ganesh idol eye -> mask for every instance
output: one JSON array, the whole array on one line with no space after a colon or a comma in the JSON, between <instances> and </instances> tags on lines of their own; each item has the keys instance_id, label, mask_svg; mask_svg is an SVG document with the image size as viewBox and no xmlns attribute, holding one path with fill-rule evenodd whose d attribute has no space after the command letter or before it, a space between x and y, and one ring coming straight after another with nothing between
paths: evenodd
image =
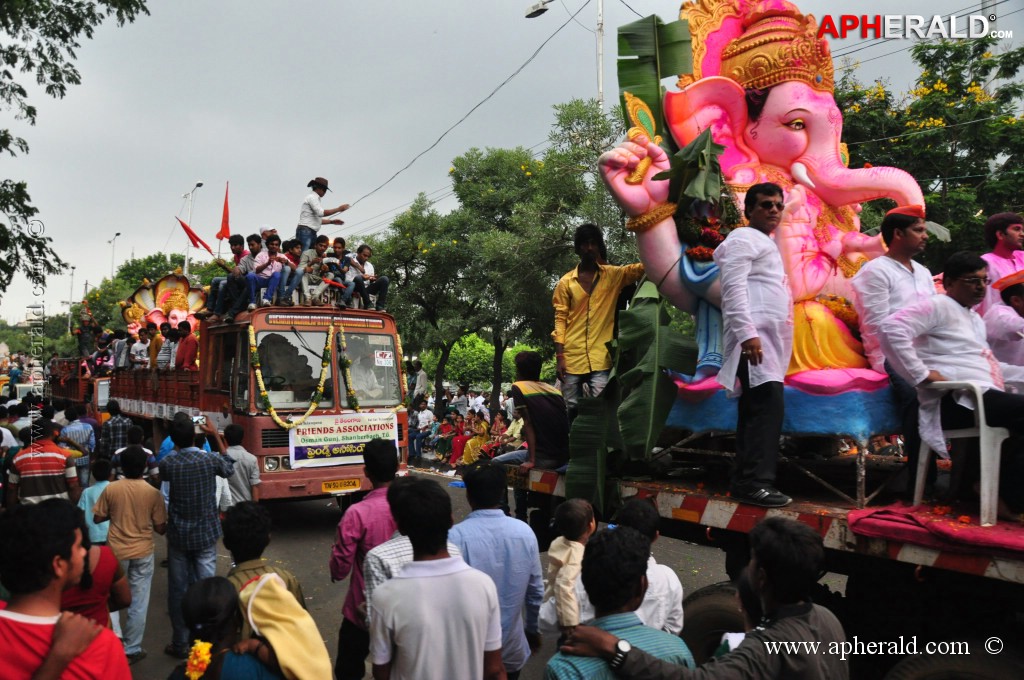
<instances>
[{"instance_id":1,"label":"ganesh idol eye","mask_svg":"<svg viewBox=\"0 0 1024 680\"><path fill-rule=\"evenodd\" d=\"M805 129L806 125L803 120L799 118L783 124L784 126L794 130L801 130Z\"/></svg>"}]
</instances>

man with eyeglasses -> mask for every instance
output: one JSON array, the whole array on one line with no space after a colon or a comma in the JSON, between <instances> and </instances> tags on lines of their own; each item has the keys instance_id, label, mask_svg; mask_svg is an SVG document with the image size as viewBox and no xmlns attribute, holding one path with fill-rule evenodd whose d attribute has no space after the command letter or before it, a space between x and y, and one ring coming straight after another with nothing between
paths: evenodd
<instances>
[{"instance_id":1,"label":"man with eyeglasses","mask_svg":"<svg viewBox=\"0 0 1024 680\"><path fill-rule=\"evenodd\" d=\"M717 379L731 397L739 392L735 466L730 485L731 496L742 502L767 507L781 507L789 504L792 499L774 488L784 410L783 382L792 352L792 299L779 249L771 236L781 222L784 208L782 188L772 182L753 185L745 194L745 214L750 226L733 230L713 254L720 271L725 358Z\"/></svg>"},{"instance_id":2,"label":"man with eyeglasses","mask_svg":"<svg viewBox=\"0 0 1024 680\"><path fill-rule=\"evenodd\" d=\"M948 393L944 395L924 388L936 381L971 381L984 388L983 399L987 421L990 426L1008 428L1012 435L1024 435L1024 395L1007 393L1004 383L1024 381L1024 368L999 362L993 355L986 338L985 323L973 309L985 296L989 285L988 268L984 259L974 253L958 252L947 260L943 272L944 295L936 295L909 306L889 317L882 326L881 343L887 359L909 383L917 386L921 409L921 436L936 452L946 451L942 425L951 428L973 427L973 405L969 396ZM1001 490L1010 490L1003 498L1008 501L1016 494L1018 505L1024 506L1020 485L1009 484L1015 477L1019 480L1014 463L1002 477ZM1006 450L1021 450L1011 445Z\"/></svg>"},{"instance_id":3,"label":"man with eyeglasses","mask_svg":"<svg viewBox=\"0 0 1024 680\"><path fill-rule=\"evenodd\" d=\"M925 221L925 207L921 205L908 205L895 208L886 213L880 228L882 239L888 248L886 253L866 263L852 279L851 284L857 294L855 301L865 351L873 369L888 375L900 414L905 453L909 459L906 469L911 477L915 473L921 438L918 429L918 401L915 387L902 378L885 358L878 339L884 320L892 314L922 299L936 295L935 287L930 270L911 259L924 251L928 237ZM912 492L912 482L906 481L905 487L908 492Z\"/></svg>"}]
</instances>

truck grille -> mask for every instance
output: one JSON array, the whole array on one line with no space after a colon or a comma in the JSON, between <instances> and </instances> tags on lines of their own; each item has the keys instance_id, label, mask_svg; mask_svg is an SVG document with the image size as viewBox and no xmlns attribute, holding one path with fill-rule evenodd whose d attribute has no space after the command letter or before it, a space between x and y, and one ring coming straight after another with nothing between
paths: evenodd
<instances>
[{"instance_id":1,"label":"truck grille","mask_svg":"<svg viewBox=\"0 0 1024 680\"><path fill-rule=\"evenodd\" d=\"M261 444L263 449L282 448L287 448L289 444L289 431L279 428L274 428L270 429L263 429L261 432Z\"/></svg>"}]
</instances>

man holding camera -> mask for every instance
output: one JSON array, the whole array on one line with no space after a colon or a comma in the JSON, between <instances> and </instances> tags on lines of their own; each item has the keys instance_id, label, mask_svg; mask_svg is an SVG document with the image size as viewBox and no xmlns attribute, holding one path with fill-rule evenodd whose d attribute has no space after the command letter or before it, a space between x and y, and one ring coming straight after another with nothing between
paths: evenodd
<instances>
[{"instance_id":1,"label":"man holding camera","mask_svg":"<svg viewBox=\"0 0 1024 680\"><path fill-rule=\"evenodd\" d=\"M221 535L217 498L216 476L230 479L234 472L234 460L227 454L225 445L215 428L202 417L195 419L183 412L178 412L168 430L175 449L160 461L160 478L170 484L167 529L168 565L168 605L173 631L172 641L165 649L165 654L181 659L187 658L189 629L185 623L181 608L182 597L191 583L215 575L217 542ZM196 434L204 433L220 453L215 454L196 447Z\"/></svg>"}]
</instances>

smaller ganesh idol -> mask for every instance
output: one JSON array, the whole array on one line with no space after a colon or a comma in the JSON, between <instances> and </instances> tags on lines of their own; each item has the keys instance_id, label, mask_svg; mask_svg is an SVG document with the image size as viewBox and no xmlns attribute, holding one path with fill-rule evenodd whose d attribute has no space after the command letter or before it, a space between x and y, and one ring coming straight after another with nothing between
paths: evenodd
<instances>
[{"instance_id":1,"label":"smaller ganesh idol","mask_svg":"<svg viewBox=\"0 0 1024 680\"><path fill-rule=\"evenodd\" d=\"M174 328L182 321L188 320L192 328L198 328L198 321L194 315L205 307L206 294L201 288L192 285L179 269L153 283L144 278L142 285L121 304L122 315L131 333L136 334L139 327L151 321L159 326L166 321Z\"/></svg>"}]
</instances>

